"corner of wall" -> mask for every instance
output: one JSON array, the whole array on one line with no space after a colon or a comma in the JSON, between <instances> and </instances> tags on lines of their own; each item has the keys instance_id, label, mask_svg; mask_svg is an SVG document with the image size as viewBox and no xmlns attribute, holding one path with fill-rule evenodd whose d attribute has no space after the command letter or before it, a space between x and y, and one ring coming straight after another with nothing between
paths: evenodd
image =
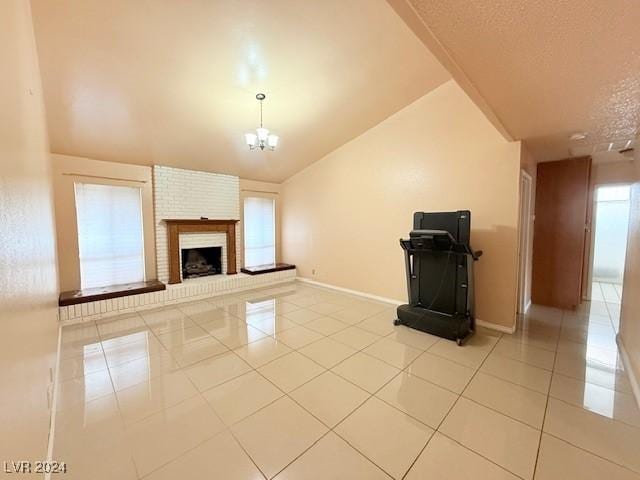
<instances>
[{"instance_id":1,"label":"corner of wall","mask_svg":"<svg viewBox=\"0 0 640 480\"><path fill-rule=\"evenodd\" d=\"M626 259L620 318L620 326L618 336L618 341L624 362L638 402L640 407L640 298L637 294L640 290L640 182L636 182L632 188ZM637 168L640 170L640 164Z\"/></svg>"}]
</instances>

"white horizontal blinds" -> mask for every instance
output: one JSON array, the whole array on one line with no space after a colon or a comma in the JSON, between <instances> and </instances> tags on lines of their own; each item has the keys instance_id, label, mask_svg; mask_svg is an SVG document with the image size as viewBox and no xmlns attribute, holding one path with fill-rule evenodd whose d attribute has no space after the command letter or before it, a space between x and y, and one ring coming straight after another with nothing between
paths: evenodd
<instances>
[{"instance_id":1,"label":"white horizontal blinds","mask_svg":"<svg viewBox=\"0 0 640 480\"><path fill-rule=\"evenodd\" d=\"M81 280L82 289L107 286L144 281L144 252L140 188L82 183L75 183L75 189Z\"/></svg>"},{"instance_id":2,"label":"white horizontal blinds","mask_svg":"<svg viewBox=\"0 0 640 480\"><path fill-rule=\"evenodd\" d=\"M275 199L256 197L249 197L244 199L244 243L245 251L244 262L246 267L250 267L275 263Z\"/></svg>"}]
</instances>

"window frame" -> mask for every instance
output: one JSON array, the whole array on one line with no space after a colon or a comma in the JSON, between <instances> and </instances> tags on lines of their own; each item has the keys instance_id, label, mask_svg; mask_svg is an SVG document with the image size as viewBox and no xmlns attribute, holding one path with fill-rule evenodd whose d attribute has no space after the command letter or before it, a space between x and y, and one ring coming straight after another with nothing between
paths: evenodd
<instances>
[{"instance_id":1,"label":"window frame","mask_svg":"<svg viewBox=\"0 0 640 480\"><path fill-rule=\"evenodd\" d=\"M247 191L245 195L244 192L241 196L242 228L241 227L242 237L242 261L243 267L250 267L254 265L247 265L247 237L246 233L247 225L246 212L245 207L247 200L254 199L268 200L272 202L273 208L272 212L273 226L273 263L278 263L278 243L279 239L278 230L279 225L278 218L278 200L276 194L264 193L261 192Z\"/></svg>"}]
</instances>

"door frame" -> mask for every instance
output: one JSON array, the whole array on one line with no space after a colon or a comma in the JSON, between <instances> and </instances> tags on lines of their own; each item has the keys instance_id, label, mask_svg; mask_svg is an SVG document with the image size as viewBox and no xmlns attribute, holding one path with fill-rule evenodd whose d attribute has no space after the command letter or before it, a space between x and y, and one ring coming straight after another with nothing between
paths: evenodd
<instances>
[{"instance_id":1,"label":"door frame","mask_svg":"<svg viewBox=\"0 0 640 480\"><path fill-rule=\"evenodd\" d=\"M518 294L517 311L522 314L526 313L531 304L531 284L533 225L534 218L533 205L533 181L532 176L525 171L521 170L519 179L520 185L520 193L518 255Z\"/></svg>"},{"instance_id":2,"label":"door frame","mask_svg":"<svg viewBox=\"0 0 640 480\"><path fill-rule=\"evenodd\" d=\"M593 268L595 244L595 235L597 227L597 191L599 187L620 186L626 186L631 187L633 183L627 182L615 182L613 183L602 183L594 184L592 190L591 211L591 216L588 227L589 229L588 233L590 245L589 244L588 255L586 265L586 290L583 299L587 301L591 301L593 280Z\"/></svg>"}]
</instances>

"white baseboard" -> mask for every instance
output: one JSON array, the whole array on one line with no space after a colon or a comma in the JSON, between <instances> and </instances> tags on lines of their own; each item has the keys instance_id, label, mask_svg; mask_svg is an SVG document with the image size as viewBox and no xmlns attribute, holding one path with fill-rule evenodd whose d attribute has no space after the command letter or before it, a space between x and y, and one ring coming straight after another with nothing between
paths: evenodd
<instances>
[{"instance_id":1,"label":"white baseboard","mask_svg":"<svg viewBox=\"0 0 640 480\"><path fill-rule=\"evenodd\" d=\"M51 394L50 416L50 420L47 450L47 462L53 462L53 453L55 434L58 390L61 352L62 325L58 324L58 334L56 350L56 359L54 368ZM51 472L46 472L44 478L46 480L51 480Z\"/></svg>"},{"instance_id":2,"label":"white baseboard","mask_svg":"<svg viewBox=\"0 0 640 480\"><path fill-rule=\"evenodd\" d=\"M516 327L515 325L511 327L501 325L488 322L478 319L476 319L476 324L481 327L501 332L501 333L514 334Z\"/></svg>"},{"instance_id":3,"label":"white baseboard","mask_svg":"<svg viewBox=\"0 0 640 480\"><path fill-rule=\"evenodd\" d=\"M298 276L296 279L301 282L341 292L359 296L370 299L378 301L395 305L401 305L407 303L407 302L375 295L363 292L340 287L325 283L320 282L302 277Z\"/></svg>"},{"instance_id":4,"label":"white baseboard","mask_svg":"<svg viewBox=\"0 0 640 480\"><path fill-rule=\"evenodd\" d=\"M297 279L298 281L320 287L355 295L374 300L395 305L401 305L408 302L374 295L359 291L336 286L298 276ZM504 333L512 334L515 330L515 325L512 327L508 327L491 323L476 319L477 325Z\"/></svg>"},{"instance_id":5,"label":"white baseboard","mask_svg":"<svg viewBox=\"0 0 640 480\"><path fill-rule=\"evenodd\" d=\"M624 366L629 378L631 386L632 391L639 408L640 408L640 378L638 378L638 372L635 372L632 366L629 355L625 347L622 339L619 333L616 338L619 349L621 353L621 358Z\"/></svg>"}]
</instances>

